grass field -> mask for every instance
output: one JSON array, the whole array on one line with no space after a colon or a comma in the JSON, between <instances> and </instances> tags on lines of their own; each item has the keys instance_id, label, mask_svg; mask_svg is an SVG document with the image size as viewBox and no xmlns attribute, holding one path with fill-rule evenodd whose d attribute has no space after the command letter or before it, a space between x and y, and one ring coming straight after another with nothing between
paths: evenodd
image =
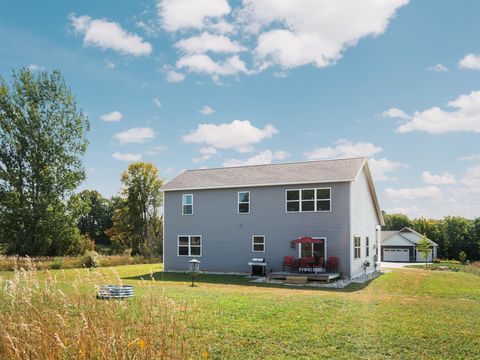
<instances>
[{"instance_id":1,"label":"grass field","mask_svg":"<svg viewBox=\"0 0 480 360\"><path fill-rule=\"evenodd\" d=\"M125 302L133 313L143 297L151 296L158 297L164 296L178 304L186 304L191 315L182 319L186 328L196 330L183 333L186 338L195 336L201 350L200 357L212 359L313 359L324 358L349 359L480 359L480 277L464 273L425 271L413 269L398 269L383 275L366 285L352 285L342 290L291 288L250 283L242 276L201 275L198 279L200 285L195 288L188 287L190 279L187 275L164 273L160 264L122 266L113 269L92 270L101 273L112 281L118 275L125 283L137 285L137 300ZM57 276L57 285L68 293L72 282L79 270L51 271ZM92 284L84 284L84 291L93 292ZM12 273L5 272L0 274L5 279L11 277ZM86 273L90 270L80 270Z\"/></svg>"}]
</instances>

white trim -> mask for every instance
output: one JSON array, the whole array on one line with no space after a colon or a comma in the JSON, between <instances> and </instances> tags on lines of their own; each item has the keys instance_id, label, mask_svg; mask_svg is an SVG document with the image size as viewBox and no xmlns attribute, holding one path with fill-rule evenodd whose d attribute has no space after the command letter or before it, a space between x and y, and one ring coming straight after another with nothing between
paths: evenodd
<instances>
[{"instance_id":1,"label":"white trim","mask_svg":"<svg viewBox=\"0 0 480 360\"><path fill-rule=\"evenodd\" d=\"M362 237L358 235L354 235L353 238L353 260L356 261L361 260L362 254L361 248L362 246ZM359 257L356 257L356 253L355 251L356 249L355 238L359 238L360 239L360 243L358 247L360 251Z\"/></svg>"},{"instance_id":2,"label":"white trim","mask_svg":"<svg viewBox=\"0 0 480 360\"><path fill-rule=\"evenodd\" d=\"M166 198L164 195L163 200L163 210L162 223L163 221L162 228L162 262L165 270L166 267L165 256L166 251L165 248L165 231L166 225L165 227L166 221L166 211L165 213L166 205L165 207L166 202Z\"/></svg>"},{"instance_id":3,"label":"white trim","mask_svg":"<svg viewBox=\"0 0 480 360\"><path fill-rule=\"evenodd\" d=\"M246 215L250 214L251 201L250 192L251 191L238 191L237 194L237 214L242 215ZM248 202L240 202L239 199L240 201L239 197L240 193L248 193ZM245 204L248 203L248 212L240 212L240 204Z\"/></svg>"},{"instance_id":4,"label":"white trim","mask_svg":"<svg viewBox=\"0 0 480 360\"><path fill-rule=\"evenodd\" d=\"M314 236L311 238L315 239L319 239L324 241L324 261L326 264L327 258L327 237L320 237ZM301 255L301 244L298 245L300 245L298 248L298 256L300 259ZM313 251L313 245L315 244L311 244L312 246L312 253Z\"/></svg>"},{"instance_id":5,"label":"white trim","mask_svg":"<svg viewBox=\"0 0 480 360\"><path fill-rule=\"evenodd\" d=\"M203 239L202 235L187 235L183 234L185 235L177 235L177 256L180 257L202 257L203 251ZM192 248L191 241L191 237L200 237L200 255L191 255L191 246ZM179 252L179 246L180 248L179 239L181 237L188 237L188 250L189 254L187 255L180 255ZM182 245L183 248L187 245ZM196 245L194 245L194 247L199 247Z\"/></svg>"},{"instance_id":6,"label":"white trim","mask_svg":"<svg viewBox=\"0 0 480 360\"><path fill-rule=\"evenodd\" d=\"M266 239L265 235L252 235L252 252L259 253L265 253L266 251ZM258 251L254 250L254 238L256 237L263 237L263 251ZM259 245L261 244L257 244L255 245Z\"/></svg>"},{"instance_id":7,"label":"white trim","mask_svg":"<svg viewBox=\"0 0 480 360\"><path fill-rule=\"evenodd\" d=\"M332 197L332 187L316 187L314 188L305 188L289 189L285 189L285 213L289 214L292 213L321 213L332 212L332 206L333 202ZM304 211L302 209L302 190L314 190L314 200L304 200L307 201L314 201L314 211L308 211L310 210ZM317 210L317 201L325 201L330 200L330 210ZM323 190L325 189L329 189L330 196L329 199L317 199L317 190ZM299 200L287 200L287 191L299 191ZM288 211L287 206L289 202L299 202L299 211Z\"/></svg>"},{"instance_id":8,"label":"white trim","mask_svg":"<svg viewBox=\"0 0 480 360\"><path fill-rule=\"evenodd\" d=\"M165 192L170 191L191 191L196 190L219 189L225 189L251 187L258 187L279 186L302 185L323 184L330 183L352 182L356 179L352 178L348 178L346 179L341 179L309 181L305 181L299 182L299 181L279 183L244 184L240 184L220 186L195 187L187 188L176 188L166 189L162 188L161 190Z\"/></svg>"},{"instance_id":9,"label":"white trim","mask_svg":"<svg viewBox=\"0 0 480 360\"><path fill-rule=\"evenodd\" d=\"M194 202L194 198L193 194L189 193L191 194L182 194L182 215L190 216L193 215ZM184 206L190 206L192 207L192 211L191 214L188 214L184 213ZM192 202L191 204L184 204L184 198L187 196L191 196Z\"/></svg>"}]
</instances>

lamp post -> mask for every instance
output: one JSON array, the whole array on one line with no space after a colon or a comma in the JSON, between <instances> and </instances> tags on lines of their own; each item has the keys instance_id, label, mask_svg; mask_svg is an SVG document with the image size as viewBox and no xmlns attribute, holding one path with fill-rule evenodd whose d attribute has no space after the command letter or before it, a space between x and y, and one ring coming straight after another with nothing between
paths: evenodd
<instances>
[{"instance_id":1,"label":"lamp post","mask_svg":"<svg viewBox=\"0 0 480 360\"><path fill-rule=\"evenodd\" d=\"M192 278L192 282L191 287L195 287L195 278L199 273L200 265L200 261L196 260L197 259L193 259L189 261L189 268Z\"/></svg>"}]
</instances>

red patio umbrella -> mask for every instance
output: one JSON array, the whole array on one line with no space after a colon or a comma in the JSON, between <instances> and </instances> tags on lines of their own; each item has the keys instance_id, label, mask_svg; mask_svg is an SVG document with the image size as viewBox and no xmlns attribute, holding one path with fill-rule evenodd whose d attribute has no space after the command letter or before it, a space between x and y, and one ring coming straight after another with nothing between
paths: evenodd
<instances>
[{"instance_id":1,"label":"red patio umbrella","mask_svg":"<svg viewBox=\"0 0 480 360\"><path fill-rule=\"evenodd\" d=\"M292 240L291 239L290 244L294 245L297 244L323 244L324 242L324 240L319 239L315 239L311 237L300 237L297 239Z\"/></svg>"}]
</instances>

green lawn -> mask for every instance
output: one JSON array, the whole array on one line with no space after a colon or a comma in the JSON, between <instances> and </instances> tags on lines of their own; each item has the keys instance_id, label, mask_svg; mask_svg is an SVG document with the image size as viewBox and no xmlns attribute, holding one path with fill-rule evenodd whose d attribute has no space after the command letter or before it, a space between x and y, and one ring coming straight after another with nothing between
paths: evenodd
<instances>
[{"instance_id":1,"label":"green lawn","mask_svg":"<svg viewBox=\"0 0 480 360\"><path fill-rule=\"evenodd\" d=\"M249 283L243 276L200 275L197 288L188 287L190 278L183 274L163 273L161 264L123 266L93 271L105 273L111 282L117 275L127 283L137 286L137 298L150 291L165 295L178 303L186 304L192 313L188 320L208 349L208 358L221 359L317 359L321 358L354 359L473 359L480 357L480 277L464 273L426 271L414 269L404 269L394 270L365 285L353 285L342 290L293 288ZM76 273L89 270L56 271L58 279L67 291ZM3 272L0 277L10 277L13 273Z\"/></svg>"}]
</instances>

